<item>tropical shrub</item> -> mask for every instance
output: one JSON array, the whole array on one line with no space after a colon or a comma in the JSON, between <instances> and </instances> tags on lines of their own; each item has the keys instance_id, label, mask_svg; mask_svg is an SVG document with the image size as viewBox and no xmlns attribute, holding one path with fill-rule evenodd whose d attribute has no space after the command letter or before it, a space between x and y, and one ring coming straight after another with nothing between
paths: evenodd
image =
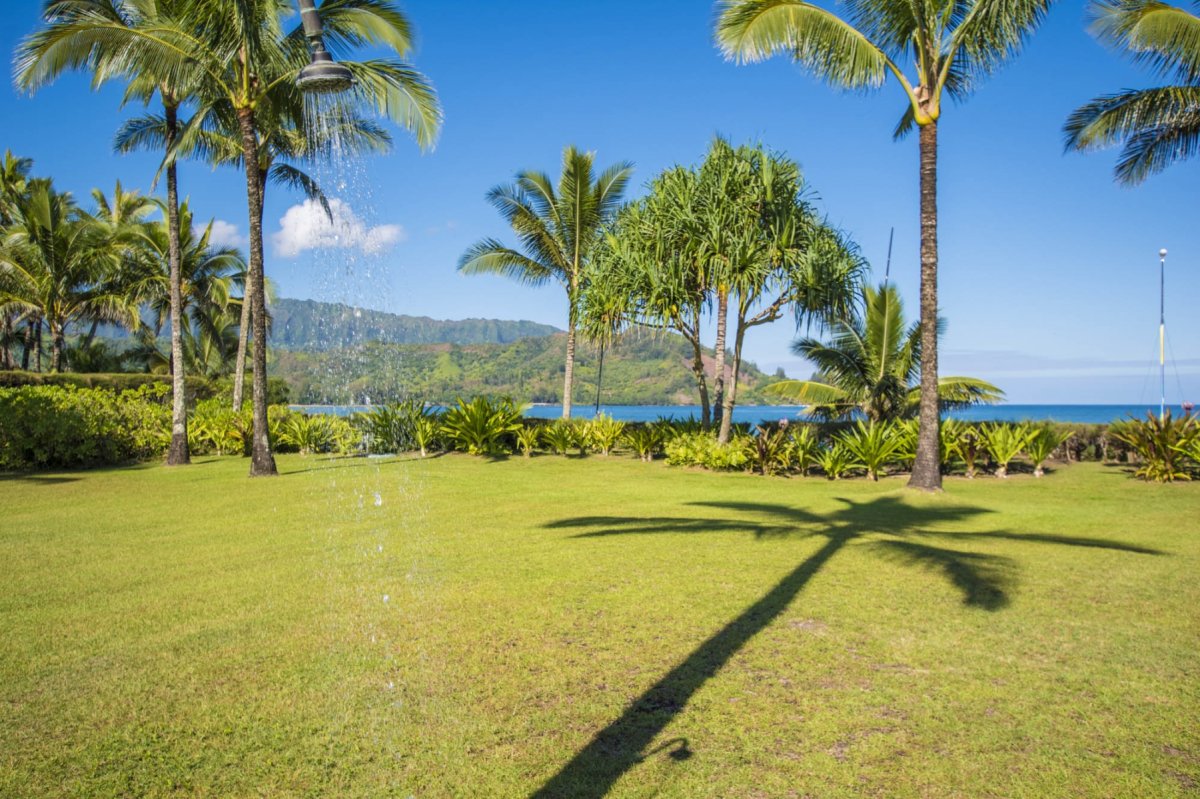
<instances>
[{"instance_id":1,"label":"tropical shrub","mask_svg":"<svg viewBox=\"0 0 1200 799\"><path fill-rule=\"evenodd\" d=\"M656 424L647 424L643 425L634 425L627 428L624 434L624 441L635 454L644 462L650 462L656 454L662 450L663 442L663 434L660 426Z\"/></svg>"},{"instance_id":2,"label":"tropical shrub","mask_svg":"<svg viewBox=\"0 0 1200 799\"><path fill-rule=\"evenodd\" d=\"M897 459L898 453L903 449L905 442L904 436L898 432L893 424L875 421L868 423L859 420L852 429L843 433L838 437L838 441L860 466L864 467L872 481L877 481L880 473L887 464Z\"/></svg>"},{"instance_id":3,"label":"tropical shrub","mask_svg":"<svg viewBox=\"0 0 1200 799\"><path fill-rule=\"evenodd\" d=\"M980 429L980 434L987 451L995 465L995 475L1000 478L1007 478L1009 463L1025 450L1034 433L1028 424L993 423L983 425Z\"/></svg>"},{"instance_id":4,"label":"tropical shrub","mask_svg":"<svg viewBox=\"0 0 1200 799\"><path fill-rule=\"evenodd\" d=\"M591 444L600 451L603 456L608 456L621 439L626 428L626 423L616 420L610 415L601 413L588 423L587 430Z\"/></svg>"},{"instance_id":5,"label":"tropical shrub","mask_svg":"<svg viewBox=\"0 0 1200 799\"><path fill-rule=\"evenodd\" d=\"M170 408L166 401L168 390L162 385L146 385L135 390L118 392L63 386L29 386L0 390L0 469L14 470L54 467L84 467L115 464L154 458L164 454L170 439Z\"/></svg>"},{"instance_id":6,"label":"tropical shrub","mask_svg":"<svg viewBox=\"0 0 1200 799\"><path fill-rule=\"evenodd\" d=\"M575 433L573 425L568 421L560 419L543 428L541 436L542 442L556 454L565 456L567 452L575 443Z\"/></svg>"},{"instance_id":7,"label":"tropical shrub","mask_svg":"<svg viewBox=\"0 0 1200 799\"><path fill-rule=\"evenodd\" d=\"M838 480L860 466L855 460L853 453L840 441L834 441L818 450L816 459L818 464L829 480Z\"/></svg>"},{"instance_id":8,"label":"tropical shrub","mask_svg":"<svg viewBox=\"0 0 1200 799\"><path fill-rule=\"evenodd\" d=\"M1044 463L1061 446L1074 435L1069 431L1062 431L1048 425L1044 425L1033 430L1025 449L1034 467L1034 476L1041 478L1044 474Z\"/></svg>"},{"instance_id":9,"label":"tropical shrub","mask_svg":"<svg viewBox=\"0 0 1200 799\"><path fill-rule=\"evenodd\" d=\"M397 453L418 450L426 450L433 442L436 436L437 422L436 414L428 408L421 399L411 398L395 403L378 406L356 416L356 423L363 430L370 451L374 453ZM426 441L423 446L419 437ZM417 434L420 426L422 435Z\"/></svg>"},{"instance_id":10,"label":"tropical shrub","mask_svg":"<svg viewBox=\"0 0 1200 799\"><path fill-rule=\"evenodd\" d=\"M234 453L249 453L252 424L251 411L247 408L240 412L233 411L228 400L220 399L210 399L197 402L188 423L189 448L193 454L211 454L222 455Z\"/></svg>"},{"instance_id":11,"label":"tropical shrub","mask_svg":"<svg viewBox=\"0 0 1200 799\"><path fill-rule=\"evenodd\" d=\"M295 413L283 418L280 424L280 442L295 448L303 456L332 449L334 445L334 433L328 417L320 414L310 415Z\"/></svg>"},{"instance_id":12,"label":"tropical shrub","mask_svg":"<svg viewBox=\"0 0 1200 799\"><path fill-rule=\"evenodd\" d=\"M1161 418L1151 413L1143 420L1130 419L1113 425L1110 429L1111 436L1129 446L1140 462L1135 475L1149 481L1166 482L1191 479L1190 471L1196 463L1197 438L1200 434L1200 422L1190 414L1174 419L1169 411Z\"/></svg>"},{"instance_id":13,"label":"tropical shrub","mask_svg":"<svg viewBox=\"0 0 1200 799\"><path fill-rule=\"evenodd\" d=\"M717 470L727 470L744 468L748 461L745 438L736 438L722 445L712 433L698 432L681 434L666 442L664 449L668 463L672 465L689 466L697 466Z\"/></svg>"},{"instance_id":14,"label":"tropical shrub","mask_svg":"<svg viewBox=\"0 0 1200 799\"><path fill-rule=\"evenodd\" d=\"M522 409L509 398L502 398L494 401L484 396L478 396L468 402L460 398L442 415L440 431L452 447L473 455L495 455L507 451L508 439L521 428Z\"/></svg>"},{"instance_id":15,"label":"tropical shrub","mask_svg":"<svg viewBox=\"0 0 1200 799\"><path fill-rule=\"evenodd\" d=\"M745 437L745 451L749 464L763 476L785 471L791 466L793 450L786 426L771 427L757 426L754 435Z\"/></svg>"},{"instance_id":16,"label":"tropical shrub","mask_svg":"<svg viewBox=\"0 0 1200 799\"><path fill-rule=\"evenodd\" d=\"M801 476L807 476L810 468L814 463L819 451L819 441L813 425L804 424L790 427L789 458Z\"/></svg>"},{"instance_id":17,"label":"tropical shrub","mask_svg":"<svg viewBox=\"0 0 1200 799\"><path fill-rule=\"evenodd\" d=\"M525 425L516 431L515 436L515 440L518 448L524 457L531 457L533 450L538 447L540 436L540 432L538 427L534 425Z\"/></svg>"}]
</instances>

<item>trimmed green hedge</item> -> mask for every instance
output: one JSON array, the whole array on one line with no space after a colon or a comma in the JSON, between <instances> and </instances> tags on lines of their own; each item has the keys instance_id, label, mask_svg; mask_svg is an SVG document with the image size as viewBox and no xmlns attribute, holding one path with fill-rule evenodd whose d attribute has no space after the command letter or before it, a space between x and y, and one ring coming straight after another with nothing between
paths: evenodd
<instances>
[{"instance_id":1,"label":"trimmed green hedge","mask_svg":"<svg viewBox=\"0 0 1200 799\"><path fill-rule=\"evenodd\" d=\"M136 389L118 392L99 388L79 388L69 384L0 388L0 469L15 470L111 465L155 458L165 454L170 438L169 390L163 385L144 385Z\"/></svg>"}]
</instances>

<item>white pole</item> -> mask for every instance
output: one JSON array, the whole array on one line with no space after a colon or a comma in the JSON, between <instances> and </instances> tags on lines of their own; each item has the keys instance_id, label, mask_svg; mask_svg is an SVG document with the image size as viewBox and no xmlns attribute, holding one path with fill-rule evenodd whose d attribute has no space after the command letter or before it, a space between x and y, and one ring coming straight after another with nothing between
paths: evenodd
<instances>
[{"instance_id":1,"label":"white pole","mask_svg":"<svg viewBox=\"0 0 1200 799\"><path fill-rule=\"evenodd\" d=\"M1165 258L1168 250L1164 248L1159 250L1160 260L1160 380L1160 424L1165 418L1165 286Z\"/></svg>"}]
</instances>

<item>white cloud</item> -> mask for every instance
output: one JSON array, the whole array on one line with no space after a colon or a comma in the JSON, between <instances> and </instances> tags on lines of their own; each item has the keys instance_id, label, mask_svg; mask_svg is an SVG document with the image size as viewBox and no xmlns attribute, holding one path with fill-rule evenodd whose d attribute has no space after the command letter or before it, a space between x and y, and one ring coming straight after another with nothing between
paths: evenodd
<instances>
[{"instance_id":1,"label":"white cloud","mask_svg":"<svg viewBox=\"0 0 1200 799\"><path fill-rule=\"evenodd\" d=\"M209 242L213 247L231 247L240 248L246 245L246 239L241 235L237 225L220 219L214 219L211 224L211 232ZM192 227L197 236L202 235L206 226L197 224Z\"/></svg>"},{"instance_id":2,"label":"white cloud","mask_svg":"<svg viewBox=\"0 0 1200 799\"><path fill-rule=\"evenodd\" d=\"M288 209L280 220L280 230L271 237L279 256L292 259L304 251L316 249L354 249L368 255L378 254L405 240L407 236L403 227L393 224L370 226L344 201L335 198L329 200L332 222L318 201L309 199Z\"/></svg>"}]
</instances>

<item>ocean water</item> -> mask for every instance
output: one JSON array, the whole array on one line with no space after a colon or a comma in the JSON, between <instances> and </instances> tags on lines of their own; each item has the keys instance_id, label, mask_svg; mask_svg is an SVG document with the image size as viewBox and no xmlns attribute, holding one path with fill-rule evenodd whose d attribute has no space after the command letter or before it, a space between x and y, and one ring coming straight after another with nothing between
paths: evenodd
<instances>
[{"instance_id":1,"label":"ocean water","mask_svg":"<svg viewBox=\"0 0 1200 799\"><path fill-rule=\"evenodd\" d=\"M969 421L1048 421L1099 424L1109 423L1132 417L1143 418L1149 413L1158 414L1158 405L1041 405L1001 404L986 406L978 406L949 412L948 416ZM700 415L700 406L638 405L601 405L601 412L623 421L653 421L667 417L679 419ZM757 424L768 421L808 419L803 406L735 406L733 421ZM370 406L311 406L297 405L291 407L311 413L329 413L344 415L369 410ZM562 408L558 405L533 405L524 412L527 417L553 419L561 416ZM594 406L575 405L572 417L588 419L595 415ZM1174 416L1182 415L1183 409L1179 406L1168 406Z\"/></svg>"}]
</instances>

